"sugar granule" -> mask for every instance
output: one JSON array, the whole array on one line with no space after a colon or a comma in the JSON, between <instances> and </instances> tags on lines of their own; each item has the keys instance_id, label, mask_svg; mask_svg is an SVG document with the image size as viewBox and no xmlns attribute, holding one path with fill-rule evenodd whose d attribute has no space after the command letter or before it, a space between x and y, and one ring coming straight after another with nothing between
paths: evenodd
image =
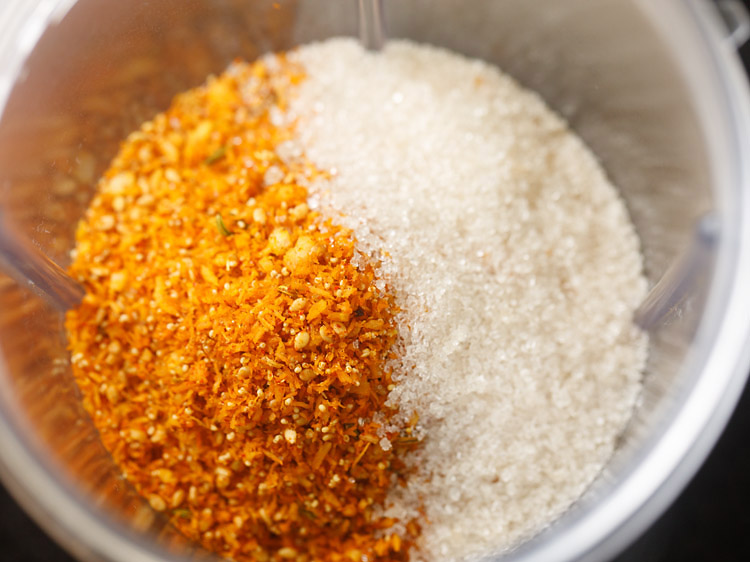
<instances>
[{"instance_id":1,"label":"sugar granule","mask_svg":"<svg viewBox=\"0 0 750 562\"><path fill-rule=\"evenodd\" d=\"M308 74L291 106L304 152L319 168L335 172L328 181L312 186L315 204L355 231L360 251L382 261L379 274L394 291L403 312L399 318L401 338L396 370L401 376L390 398L405 420L417 411L424 447L410 460L418 472L407 488L392 492L389 512L405 519L423 504L427 521L415 560L468 560L510 547L557 517L586 489L613 453L615 441L632 412L646 355L647 339L632 323L632 313L646 292L638 241L624 206L590 151L540 99L491 66L437 49L400 41L391 42L381 54L367 53L352 40L339 39L303 47L292 56L303 64Z\"/></svg>"}]
</instances>

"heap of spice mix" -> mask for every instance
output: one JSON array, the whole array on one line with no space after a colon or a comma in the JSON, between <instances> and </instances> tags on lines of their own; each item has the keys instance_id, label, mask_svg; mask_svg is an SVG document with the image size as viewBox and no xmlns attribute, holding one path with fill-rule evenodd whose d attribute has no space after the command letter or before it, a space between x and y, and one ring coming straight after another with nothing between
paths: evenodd
<instances>
[{"instance_id":1,"label":"heap of spice mix","mask_svg":"<svg viewBox=\"0 0 750 562\"><path fill-rule=\"evenodd\" d=\"M376 288L373 267L352 262L356 245L350 231L324 220L307 206L307 184L320 172L307 162L290 165L276 151L292 135L291 128L275 125L271 112L284 110L289 88L302 78L299 68L282 61L271 72L261 60L251 65L241 64L203 86L177 96L170 108L129 136L103 179L77 234L76 256L70 270L88 291L81 306L66 316L75 377L104 443L125 475L156 511L167 513L177 528L207 548L236 560L403 560L418 527L410 521L406 535L389 532L395 521L374 513L404 466L397 453L413 443L407 426L402 437L390 432L394 447L381 448L383 422L393 411L383 406L393 382L384 364L396 338L393 296Z\"/></svg>"},{"instance_id":2,"label":"heap of spice mix","mask_svg":"<svg viewBox=\"0 0 750 562\"><path fill-rule=\"evenodd\" d=\"M637 400L648 342L631 318L646 292L639 242L622 200L590 150L540 98L488 64L428 46L393 40L379 53L366 52L354 40L332 39L251 63L234 62L224 74L176 98L171 107L129 136L102 181L78 232L71 273L87 287L84 303L66 316L74 374L103 441L129 481L184 534L210 550L237 561L471 561L509 550L561 515L591 484L611 457Z\"/></svg>"}]
</instances>

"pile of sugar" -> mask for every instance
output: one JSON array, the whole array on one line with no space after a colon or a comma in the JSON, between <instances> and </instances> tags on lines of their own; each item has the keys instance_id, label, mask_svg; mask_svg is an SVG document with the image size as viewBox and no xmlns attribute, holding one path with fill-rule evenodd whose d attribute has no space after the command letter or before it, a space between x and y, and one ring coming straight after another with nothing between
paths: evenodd
<instances>
[{"instance_id":1,"label":"pile of sugar","mask_svg":"<svg viewBox=\"0 0 750 562\"><path fill-rule=\"evenodd\" d=\"M315 164L334 173L330 181L314 186L318 203L355 231L362 252L381 261L380 274L394 290L402 309L400 358L395 366L400 381L390 398L407 420L416 410L425 444L410 462L418 469L407 488L393 491L389 512L406 517L423 504L427 521L414 560L466 560L512 546L559 515L585 490L612 454L616 439L632 412L646 355L646 337L632 325L632 313L645 294L639 245L623 203L588 149L542 101L491 66L438 49L395 41L379 54L366 53L352 40L337 39L304 47L292 55L304 65L307 75L290 110L299 119L300 146Z\"/></svg>"}]
</instances>

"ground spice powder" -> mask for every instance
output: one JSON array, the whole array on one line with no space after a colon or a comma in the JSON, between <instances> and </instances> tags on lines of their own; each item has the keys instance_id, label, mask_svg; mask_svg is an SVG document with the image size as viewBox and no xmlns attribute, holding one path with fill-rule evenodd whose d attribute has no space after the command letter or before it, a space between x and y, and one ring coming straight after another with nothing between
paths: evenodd
<instances>
[{"instance_id":1,"label":"ground spice powder","mask_svg":"<svg viewBox=\"0 0 750 562\"><path fill-rule=\"evenodd\" d=\"M420 529L414 521L404 523L407 533L393 533L394 520L376 515L389 486L404 483L399 453L415 444L408 427L399 435L382 433L393 412L383 405L392 386L391 373L384 367L397 336L393 298L376 287L374 270L357 256L352 232L325 221L307 207L307 185L322 174L291 149L294 125L283 120L290 89L304 78L300 70L280 56L250 64L236 63L224 74L176 98L171 107L130 135L103 179L78 232L71 273L86 286L87 295L81 306L66 317L75 378L104 443L127 477L156 510L168 514L176 527L211 550L237 560L407 560L409 547Z\"/></svg>"}]
</instances>

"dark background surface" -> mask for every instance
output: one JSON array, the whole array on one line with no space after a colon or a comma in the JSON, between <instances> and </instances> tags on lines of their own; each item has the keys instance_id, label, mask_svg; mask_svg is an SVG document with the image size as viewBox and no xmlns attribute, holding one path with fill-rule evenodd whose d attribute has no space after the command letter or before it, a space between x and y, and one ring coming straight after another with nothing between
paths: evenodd
<instances>
[{"instance_id":1,"label":"dark background surface","mask_svg":"<svg viewBox=\"0 0 750 562\"><path fill-rule=\"evenodd\" d=\"M750 442L750 389L746 388L730 423L708 460L678 500L644 537L625 552L616 562L731 561L750 560ZM0 562L74 562L72 558L56 545L15 503L0 484ZM750 44L740 50L746 69L750 70Z\"/></svg>"}]
</instances>

